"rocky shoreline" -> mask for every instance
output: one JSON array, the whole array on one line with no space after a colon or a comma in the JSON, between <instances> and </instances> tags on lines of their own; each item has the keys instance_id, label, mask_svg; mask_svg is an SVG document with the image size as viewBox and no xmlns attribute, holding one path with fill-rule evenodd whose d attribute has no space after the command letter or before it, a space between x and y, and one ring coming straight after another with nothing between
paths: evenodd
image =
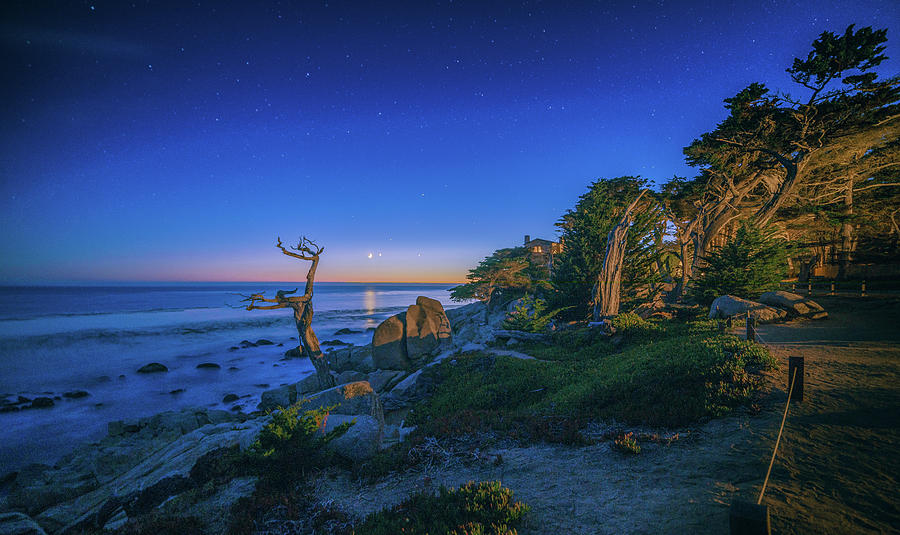
<instances>
[{"instance_id":1,"label":"rocky shoreline","mask_svg":"<svg viewBox=\"0 0 900 535\"><path fill-rule=\"evenodd\" d=\"M128 518L165 502L168 509L186 506L177 497L199 485L191 471L204 457L224 448L247 448L270 418L266 411L305 400L303 409L336 406L327 420L326 431L345 422L356 422L346 434L328 445L341 456L351 460L363 460L401 440L411 429L403 425L409 407L429 394L433 386L423 379L422 370L461 350L483 349L506 316L506 308L489 313L483 303L473 303L445 312L439 301L420 296L406 311L389 318L374 330L371 345L342 347L326 354L337 386L322 391L314 373L299 381L265 391L254 413L198 408L165 412L146 418L109 422L106 436L98 442L81 445L52 465L33 464L3 477L0 498L0 533L75 533L88 529L113 529L123 526ZM218 532L230 506L239 498L251 494L255 481L234 480L200 503L192 502L189 510L209 520L211 531Z\"/></svg>"}]
</instances>

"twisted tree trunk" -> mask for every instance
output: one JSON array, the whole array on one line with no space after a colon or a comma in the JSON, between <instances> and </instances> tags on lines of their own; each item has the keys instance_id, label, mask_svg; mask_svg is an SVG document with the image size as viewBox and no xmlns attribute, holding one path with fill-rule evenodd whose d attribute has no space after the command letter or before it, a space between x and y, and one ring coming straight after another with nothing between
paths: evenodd
<instances>
[{"instance_id":1,"label":"twisted tree trunk","mask_svg":"<svg viewBox=\"0 0 900 535\"><path fill-rule=\"evenodd\" d=\"M628 231L631 221L631 214L638 202L648 189L643 189L638 196L626 209L621 219L608 234L606 252L603 265L594 288L593 305L593 320L597 321L617 315L619 310L621 289L621 278Z\"/></svg>"}]
</instances>

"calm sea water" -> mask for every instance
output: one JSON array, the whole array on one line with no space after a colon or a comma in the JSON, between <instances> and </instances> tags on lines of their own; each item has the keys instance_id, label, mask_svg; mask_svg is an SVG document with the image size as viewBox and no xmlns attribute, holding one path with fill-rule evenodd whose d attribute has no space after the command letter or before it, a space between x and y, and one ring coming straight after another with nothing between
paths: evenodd
<instances>
[{"instance_id":1,"label":"calm sea water","mask_svg":"<svg viewBox=\"0 0 900 535\"><path fill-rule=\"evenodd\" d=\"M240 294L295 288L302 283L195 283L133 286L37 287L0 287L0 396L9 397L61 396L52 408L0 413L0 475L30 462L52 463L78 443L103 437L108 421L148 416L166 410L197 406L230 410L235 404L247 412L254 409L263 390L296 381L313 371L306 359L281 360L285 350L298 345L296 328L289 310L249 311L239 308ZM358 344L370 343L373 328L389 316L406 309L421 294L441 301L447 309L453 307L447 290L453 285L316 283L314 300L315 314L313 325L321 341L337 339ZM168 373L141 375L135 371L148 362L159 362L170 368ZM270 339L274 345L234 349L242 340ZM68 400L62 394L77 390L88 391L89 397ZM241 397L237 403L222 403L223 396L233 393ZM221 369L197 369L200 363L217 363ZM349 335L334 335L342 327L361 332Z\"/></svg>"}]
</instances>

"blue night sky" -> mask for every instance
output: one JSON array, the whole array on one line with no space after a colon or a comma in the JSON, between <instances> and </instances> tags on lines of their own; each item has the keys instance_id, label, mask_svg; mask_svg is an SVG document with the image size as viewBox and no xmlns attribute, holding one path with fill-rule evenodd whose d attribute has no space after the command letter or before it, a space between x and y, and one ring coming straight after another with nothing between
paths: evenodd
<instances>
[{"instance_id":1,"label":"blue night sky","mask_svg":"<svg viewBox=\"0 0 900 535\"><path fill-rule=\"evenodd\" d=\"M824 30L840 32L851 23L888 29L888 60L879 69L883 76L900 72L900 3L895 0L844 1L424 2L76 2L5 1L2 8L3 127L0 136L0 283L118 280L291 280L305 275L306 266L281 255L273 246L278 234L288 241L304 233L325 245L318 280L373 281L460 281L471 266L495 249L520 244L523 236L555 237L554 224L595 178L636 173L655 180L695 174L683 161L682 148L725 116L722 101L755 80L792 91L785 69Z\"/></svg>"}]
</instances>

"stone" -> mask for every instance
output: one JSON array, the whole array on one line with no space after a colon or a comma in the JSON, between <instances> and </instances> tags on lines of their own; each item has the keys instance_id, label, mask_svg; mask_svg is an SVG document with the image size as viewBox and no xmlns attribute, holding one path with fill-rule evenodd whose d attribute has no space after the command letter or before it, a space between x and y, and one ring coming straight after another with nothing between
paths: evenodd
<instances>
[{"instance_id":1,"label":"stone","mask_svg":"<svg viewBox=\"0 0 900 535\"><path fill-rule=\"evenodd\" d=\"M123 453L129 464L123 465L108 462L105 457L84 460L93 463L95 467L104 466L112 472L104 475L99 487L45 509L36 516L36 520L47 529L54 532L78 532L78 527L99 520L102 525L107 519L99 518L100 512L110 499L117 496L128 496L157 484L165 479L178 476L187 477L198 458L215 449L237 445L243 450L253 442L268 418L264 417L242 422L235 421L235 417L224 411L208 411L222 414L231 420L219 423L210 423L162 444L155 441L146 444L140 452ZM53 478L45 477L49 483L54 484ZM111 509L108 514L113 515L117 510Z\"/></svg>"},{"instance_id":2,"label":"stone","mask_svg":"<svg viewBox=\"0 0 900 535\"><path fill-rule=\"evenodd\" d=\"M374 362L372 358L372 345L364 346L352 346L329 353L326 357L331 371L338 373L350 370L366 373L375 369Z\"/></svg>"},{"instance_id":3,"label":"stone","mask_svg":"<svg viewBox=\"0 0 900 535\"><path fill-rule=\"evenodd\" d=\"M381 398L382 405L384 412L391 412L408 407L424 399L432 394L434 389L434 383L430 374L423 374L424 370L420 369L406 377Z\"/></svg>"},{"instance_id":4,"label":"stone","mask_svg":"<svg viewBox=\"0 0 900 535\"><path fill-rule=\"evenodd\" d=\"M163 364L153 362L155 363L150 363L143 366L136 371L139 373L152 373L169 372L168 368Z\"/></svg>"},{"instance_id":5,"label":"stone","mask_svg":"<svg viewBox=\"0 0 900 535\"><path fill-rule=\"evenodd\" d=\"M88 392L80 390L76 391L66 392L63 395L63 397L71 399L77 399L86 397L90 395Z\"/></svg>"},{"instance_id":6,"label":"stone","mask_svg":"<svg viewBox=\"0 0 900 535\"><path fill-rule=\"evenodd\" d=\"M223 399L223 403L228 403L236 401L239 399L239 396L233 393L230 393L225 395Z\"/></svg>"},{"instance_id":7,"label":"stone","mask_svg":"<svg viewBox=\"0 0 900 535\"><path fill-rule=\"evenodd\" d=\"M379 422L376 418L366 415L359 415L353 416L349 415L331 414L328 418L324 427L321 432L326 433L332 430L339 425L352 422L353 424L343 435L334 439L328 443L327 448L344 458L354 461L363 461L371 458L378 452L381 447L384 425L383 421Z\"/></svg>"},{"instance_id":8,"label":"stone","mask_svg":"<svg viewBox=\"0 0 900 535\"><path fill-rule=\"evenodd\" d=\"M46 397L37 397L32 400L32 403L27 407L32 408L49 408L54 406L54 402L52 398Z\"/></svg>"},{"instance_id":9,"label":"stone","mask_svg":"<svg viewBox=\"0 0 900 535\"><path fill-rule=\"evenodd\" d=\"M739 317L745 316L748 310L756 319L759 323L766 323L776 321L784 318L788 315L785 311L778 309L759 303L728 295L724 295L716 298L710 306L709 319L724 319L731 316L735 316Z\"/></svg>"},{"instance_id":10,"label":"stone","mask_svg":"<svg viewBox=\"0 0 900 535\"><path fill-rule=\"evenodd\" d=\"M228 532L229 513L232 507L239 499L251 496L256 488L257 477L239 477L224 483L215 485L213 493L204 493L200 496L187 493L178 495L170 499L159 507L161 513L177 517L186 517L191 516L199 518L204 523L205 533L215 534Z\"/></svg>"},{"instance_id":11,"label":"stone","mask_svg":"<svg viewBox=\"0 0 900 535\"><path fill-rule=\"evenodd\" d=\"M440 302L420 295L416 300L416 304L409 307L405 315L406 327L405 332L407 357L416 365L450 347L451 343L451 331L450 322L444 311Z\"/></svg>"},{"instance_id":12,"label":"stone","mask_svg":"<svg viewBox=\"0 0 900 535\"><path fill-rule=\"evenodd\" d=\"M271 341L266 339L260 339L255 342L256 347L257 346L272 345L275 343Z\"/></svg>"},{"instance_id":13,"label":"stone","mask_svg":"<svg viewBox=\"0 0 900 535\"><path fill-rule=\"evenodd\" d=\"M220 364L215 363L211 363L207 362L208 363L201 363L196 366L197 369L202 369L217 370L221 368Z\"/></svg>"},{"instance_id":14,"label":"stone","mask_svg":"<svg viewBox=\"0 0 900 535\"><path fill-rule=\"evenodd\" d=\"M383 423L383 414L380 399L369 383L365 381L357 381L328 389L315 394L299 403L302 411L333 407L330 412L334 414L355 415L370 415Z\"/></svg>"},{"instance_id":15,"label":"stone","mask_svg":"<svg viewBox=\"0 0 900 535\"><path fill-rule=\"evenodd\" d=\"M395 370L377 370L368 374L367 380L375 391L380 393L385 391L394 385L396 380L405 375L405 371Z\"/></svg>"},{"instance_id":16,"label":"stone","mask_svg":"<svg viewBox=\"0 0 900 535\"><path fill-rule=\"evenodd\" d=\"M30 517L20 512L0 513L0 535L46 535L46 532Z\"/></svg>"},{"instance_id":17,"label":"stone","mask_svg":"<svg viewBox=\"0 0 900 535\"><path fill-rule=\"evenodd\" d=\"M241 348L256 347L255 343L248 340L242 340L240 343Z\"/></svg>"},{"instance_id":18,"label":"stone","mask_svg":"<svg viewBox=\"0 0 900 535\"><path fill-rule=\"evenodd\" d=\"M294 403L297 399L297 395L296 384L290 384L266 391L262 393L260 402L257 407L258 410L264 411L273 410L279 407L288 407Z\"/></svg>"},{"instance_id":19,"label":"stone","mask_svg":"<svg viewBox=\"0 0 900 535\"><path fill-rule=\"evenodd\" d=\"M358 330L356 330L348 328L342 328L334 332L335 337L336 336L344 335L357 334L361 333L364 331Z\"/></svg>"},{"instance_id":20,"label":"stone","mask_svg":"<svg viewBox=\"0 0 900 535\"><path fill-rule=\"evenodd\" d=\"M335 383L339 385L357 381L366 381L368 376L364 373L353 370L348 370L335 376Z\"/></svg>"},{"instance_id":21,"label":"stone","mask_svg":"<svg viewBox=\"0 0 900 535\"><path fill-rule=\"evenodd\" d=\"M813 319L822 319L827 318L827 313L822 306L814 301L803 296L784 291L764 292L759 299L760 303L782 309L786 311L789 317L805 317Z\"/></svg>"},{"instance_id":22,"label":"stone","mask_svg":"<svg viewBox=\"0 0 900 535\"><path fill-rule=\"evenodd\" d=\"M303 356L302 349L298 346L288 350L284 352L284 357L289 359L292 358L300 358Z\"/></svg>"},{"instance_id":23,"label":"stone","mask_svg":"<svg viewBox=\"0 0 900 535\"><path fill-rule=\"evenodd\" d=\"M343 342L342 340L336 339L334 340L327 340L322 342L321 345L326 346L351 346L354 344L347 342Z\"/></svg>"},{"instance_id":24,"label":"stone","mask_svg":"<svg viewBox=\"0 0 900 535\"><path fill-rule=\"evenodd\" d=\"M373 362L376 369L408 369L411 363L408 358L406 340L406 313L404 312L387 318L379 325L373 334L372 351Z\"/></svg>"}]
</instances>

